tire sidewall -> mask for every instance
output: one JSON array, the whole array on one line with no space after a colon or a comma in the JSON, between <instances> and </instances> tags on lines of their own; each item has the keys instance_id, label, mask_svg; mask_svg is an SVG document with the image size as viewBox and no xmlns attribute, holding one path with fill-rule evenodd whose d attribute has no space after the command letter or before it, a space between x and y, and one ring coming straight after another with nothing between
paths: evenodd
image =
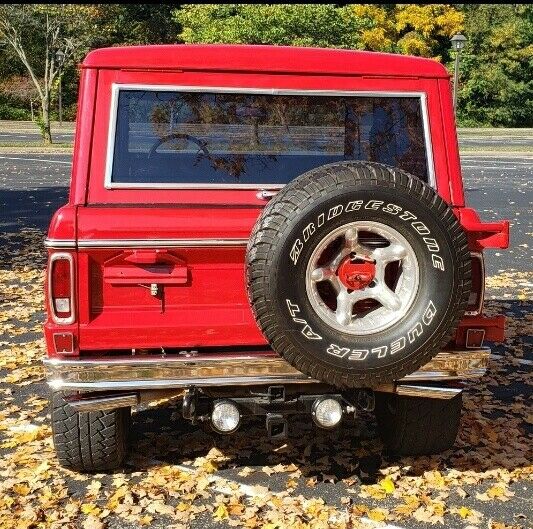
<instances>
[{"instance_id":1,"label":"tire sidewall","mask_svg":"<svg viewBox=\"0 0 533 529\"><path fill-rule=\"evenodd\" d=\"M270 299L274 302L280 328L298 349L304 349L319 365L351 373L387 369L394 369L396 365L415 362L424 355L428 342L438 333L443 322L449 319L449 310L457 293L457 281L452 238L432 211L413 196L397 188L373 185L366 183L346 189L338 189L306 206L298 217L284 227L284 241L275 248L272 263L273 274L270 279ZM309 300L305 286L307 266L315 247L334 229L355 221L375 221L392 227L407 239L416 254L419 270L419 284L417 293L405 316L398 322L378 333L361 336L341 332L330 326L316 313Z\"/></svg>"}]
</instances>

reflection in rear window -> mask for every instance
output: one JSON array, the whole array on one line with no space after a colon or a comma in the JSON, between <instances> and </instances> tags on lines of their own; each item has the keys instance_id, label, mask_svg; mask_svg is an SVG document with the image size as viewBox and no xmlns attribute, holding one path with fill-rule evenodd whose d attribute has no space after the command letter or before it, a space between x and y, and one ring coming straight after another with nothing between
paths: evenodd
<instances>
[{"instance_id":1,"label":"reflection in rear window","mask_svg":"<svg viewBox=\"0 0 533 529\"><path fill-rule=\"evenodd\" d=\"M428 172L420 97L355 97L178 92L146 90L119 90L119 96L111 182L117 184L219 184L260 186L265 185L283 185L306 171L321 165L346 160L362 160L380 162L403 169L423 180L428 181Z\"/></svg>"}]
</instances>

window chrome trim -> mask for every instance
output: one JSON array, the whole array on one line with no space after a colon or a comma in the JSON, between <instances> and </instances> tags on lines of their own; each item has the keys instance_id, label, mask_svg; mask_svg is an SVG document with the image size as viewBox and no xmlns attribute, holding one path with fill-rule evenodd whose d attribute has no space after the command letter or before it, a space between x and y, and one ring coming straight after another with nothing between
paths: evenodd
<instances>
[{"instance_id":1,"label":"window chrome trim","mask_svg":"<svg viewBox=\"0 0 533 529\"><path fill-rule=\"evenodd\" d=\"M113 83L111 89L111 102L108 129L108 136L104 182L104 187L109 190L118 189L211 189L240 191L238 190L257 190L268 189L279 190L285 186L281 184L221 184L167 183L115 183L111 181L116 135L116 129L118 113L118 99L121 90L135 90L181 92L199 92L271 95L301 95L363 97L419 97L421 106L422 120L428 177L428 184L436 190L436 182L427 104L427 94L423 92L367 91L329 90L306 90L226 87L175 85L123 84Z\"/></svg>"},{"instance_id":2,"label":"window chrome trim","mask_svg":"<svg viewBox=\"0 0 533 529\"><path fill-rule=\"evenodd\" d=\"M49 312L53 322L57 324L74 324L76 311L75 303L74 262L72 254L65 252L57 252L52 254L51 254L48 265L48 304ZM53 302L52 291L52 283L53 263L64 258L69 262L70 280L70 299L69 297L71 313L69 317L65 318L57 316Z\"/></svg>"}]
</instances>

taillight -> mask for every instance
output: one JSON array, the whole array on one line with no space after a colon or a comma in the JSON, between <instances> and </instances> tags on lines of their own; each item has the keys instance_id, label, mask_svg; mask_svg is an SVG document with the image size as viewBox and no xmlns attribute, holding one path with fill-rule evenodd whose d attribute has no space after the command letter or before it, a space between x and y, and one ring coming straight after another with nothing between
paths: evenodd
<instances>
[{"instance_id":1,"label":"taillight","mask_svg":"<svg viewBox=\"0 0 533 529\"><path fill-rule=\"evenodd\" d=\"M66 253L57 253L52 255L50 259L49 280L49 298L51 314L53 319L56 323L66 323L71 324L74 320L74 309L73 305L74 299L73 291L74 287L73 282L73 259L71 255Z\"/></svg>"},{"instance_id":2,"label":"taillight","mask_svg":"<svg viewBox=\"0 0 533 529\"><path fill-rule=\"evenodd\" d=\"M483 255L480 253L471 253L472 275L472 286L465 315L480 315L482 311L484 296L484 291L485 273Z\"/></svg>"}]
</instances>

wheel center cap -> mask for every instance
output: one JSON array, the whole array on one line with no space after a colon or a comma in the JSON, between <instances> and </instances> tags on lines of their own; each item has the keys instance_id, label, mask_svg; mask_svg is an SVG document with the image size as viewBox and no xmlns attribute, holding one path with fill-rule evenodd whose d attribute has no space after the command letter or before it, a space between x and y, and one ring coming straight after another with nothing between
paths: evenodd
<instances>
[{"instance_id":1,"label":"wheel center cap","mask_svg":"<svg viewBox=\"0 0 533 529\"><path fill-rule=\"evenodd\" d=\"M375 279L375 262L366 258L363 259L358 257L346 256L337 269L337 273L339 280L343 283L345 287L351 290L360 290L365 288Z\"/></svg>"}]
</instances>

